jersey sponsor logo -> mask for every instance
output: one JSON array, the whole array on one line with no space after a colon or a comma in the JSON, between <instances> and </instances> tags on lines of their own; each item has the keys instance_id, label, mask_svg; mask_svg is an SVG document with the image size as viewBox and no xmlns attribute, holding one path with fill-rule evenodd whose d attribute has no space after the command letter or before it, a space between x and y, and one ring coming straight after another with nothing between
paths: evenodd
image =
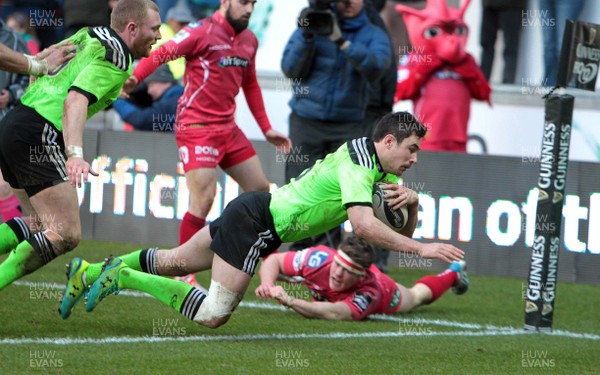
<instances>
[{"instance_id":1,"label":"jersey sponsor logo","mask_svg":"<svg viewBox=\"0 0 600 375\"><path fill-rule=\"evenodd\" d=\"M315 251L309 257L307 262L307 266L311 268L317 268L322 265L324 261L328 258L329 254L329 253L322 251Z\"/></svg>"},{"instance_id":2,"label":"jersey sponsor logo","mask_svg":"<svg viewBox=\"0 0 600 375\"><path fill-rule=\"evenodd\" d=\"M211 146L197 146L199 145L195 146L195 154L198 155L206 155L219 156L219 150Z\"/></svg>"},{"instance_id":3,"label":"jersey sponsor logo","mask_svg":"<svg viewBox=\"0 0 600 375\"><path fill-rule=\"evenodd\" d=\"M361 312L362 312L366 311L369 305L372 301L372 300L371 296L367 294L363 294L362 292L356 292L353 297L352 303L358 307Z\"/></svg>"},{"instance_id":4,"label":"jersey sponsor logo","mask_svg":"<svg viewBox=\"0 0 600 375\"><path fill-rule=\"evenodd\" d=\"M227 50L232 49L231 45L224 44L222 45L214 45L209 47L209 50Z\"/></svg>"},{"instance_id":5,"label":"jersey sponsor logo","mask_svg":"<svg viewBox=\"0 0 600 375\"><path fill-rule=\"evenodd\" d=\"M316 291L311 289L309 291L311 295L315 301L320 301L322 302L327 300Z\"/></svg>"},{"instance_id":6,"label":"jersey sponsor logo","mask_svg":"<svg viewBox=\"0 0 600 375\"><path fill-rule=\"evenodd\" d=\"M174 43L178 44L190 36L190 34L188 30L184 29L181 29L172 39Z\"/></svg>"},{"instance_id":7,"label":"jersey sponsor logo","mask_svg":"<svg viewBox=\"0 0 600 375\"><path fill-rule=\"evenodd\" d=\"M188 164L189 160L189 151L187 147L188 146L183 146L179 148L179 157L181 161L185 164Z\"/></svg>"},{"instance_id":8,"label":"jersey sponsor logo","mask_svg":"<svg viewBox=\"0 0 600 375\"><path fill-rule=\"evenodd\" d=\"M293 262L293 267L295 271L300 271L304 262L304 261L309 250L307 249L301 251L297 251L294 257Z\"/></svg>"},{"instance_id":9,"label":"jersey sponsor logo","mask_svg":"<svg viewBox=\"0 0 600 375\"><path fill-rule=\"evenodd\" d=\"M201 21L196 21L187 25L187 28L192 29L194 29L198 27L203 25L203 22Z\"/></svg>"},{"instance_id":10,"label":"jersey sponsor logo","mask_svg":"<svg viewBox=\"0 0 600 375\"><path fill-rule=\"evenodd\" d=\"M220 67L241 67L246 68L249 64L249 60L236 56L224 56L220 58L219 57L218 64Z\"/></svg>"},{"instance_id":11,"label":"jersey sponsor logo","mask_svg":"<svg viewBox=\"0 0 600 375\"><path fill-rule=\"evenodd\" d=\"M463 78L460 75L454 71L450 70L439 70L434 73L434 77L438 79L455 79L459 80Z\"/></svg>"}]
</instances>

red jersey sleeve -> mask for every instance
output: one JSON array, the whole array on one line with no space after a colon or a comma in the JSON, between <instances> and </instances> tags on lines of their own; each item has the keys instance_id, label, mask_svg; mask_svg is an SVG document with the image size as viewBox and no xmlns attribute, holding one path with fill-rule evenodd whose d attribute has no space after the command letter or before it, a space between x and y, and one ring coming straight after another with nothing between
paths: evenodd
<instances>
[{"instance_id":1,"label":"red jersey sleeve","mask_svg":"<svg viewBox=\"0 0 600 375\"><path fill-rule=\"evenodd\" d=\"M263 134L272 129L272 127L267 115L265 108L261 90L256 77L255 60L256 52L254 54L244 77L242 87L248 105Z\"/></svg>"},{"instance_id":2,"label":"red jersey sleeve","mask_svg":"<svg viewBox=\"0 0 600 375\"><path fill-rule=\"evenodd\" d=\"M195 23L181 30L170 40L151 53L149 57L141 59L134 71L132 75L137 78L138 82L142 82L146 78L155 71L158 66L180 57L187 57L200 53L205 47L205 26Z\"/></svg>"}]
</instances>

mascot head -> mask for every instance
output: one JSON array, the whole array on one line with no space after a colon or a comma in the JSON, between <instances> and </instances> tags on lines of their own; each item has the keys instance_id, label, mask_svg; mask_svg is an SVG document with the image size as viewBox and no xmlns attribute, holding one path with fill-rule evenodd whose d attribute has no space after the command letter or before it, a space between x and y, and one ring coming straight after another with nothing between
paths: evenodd
<instances>
[{"instance_id":1,"label":"mascot head","mask_svg":"<svg viewBox=\"0 0 600 375\"><path fill-rule=\"evenodd\" d=\"M401 13L408 30L410 40L415 51L421 54L433 54L443 61L450 64L455 64L461 61L466 55L466 46L468 34L468 28L463 19L463 17L470 0L464 0L460 9L450 8L447 5L445 0L428 0L426 8L422 10L418 10L397 4L395 8L397 12Z\"/></svg>"}]
</instances>

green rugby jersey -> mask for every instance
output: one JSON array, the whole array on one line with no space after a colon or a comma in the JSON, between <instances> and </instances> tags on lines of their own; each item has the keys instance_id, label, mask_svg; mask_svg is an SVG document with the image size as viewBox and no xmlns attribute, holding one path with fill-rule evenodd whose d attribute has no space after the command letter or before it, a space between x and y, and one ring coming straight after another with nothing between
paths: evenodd
<instances>
[{"instance_id":1,"label":"green rugby jersey","mask_svg":"<svg viewBox=\"0 0 600 375\"><path fill-rule=\"evenodd\" d=\"M77 47L76 56L55 72L39 78L30 86L21 100L23 104L35 109L42 116L53 124L58 130L62 132L62 118L64 102L70 89L75 90L88 98L89 102L87 114L88 119L94 114L110 105L117 97L124 83L132 73L132 64L133 58L126 44L112 29L105 27L89 27L80 30L68 39Z\"/></svg>"},{"instance_id":2,"label":"green rugby jersey","mask_svg":"<svg viewBox=\"0 0 600 375\"><path fill-rule=\"evenodd\" d=\"M384 180L397 183L399 177L383 172L376 154L374 144L370 139L364 137L349 141L338 148L335 152L328 155L322 160L317 161L314 166L306 170L297 178L273 192L270 205L270 210L274 220L274 226L282 242L292 242L322 233L335 227L346 221L348 217L346 209L350 206L357 205L372 206L373 185L377 182Z\"/></svg>"}]
</instances>

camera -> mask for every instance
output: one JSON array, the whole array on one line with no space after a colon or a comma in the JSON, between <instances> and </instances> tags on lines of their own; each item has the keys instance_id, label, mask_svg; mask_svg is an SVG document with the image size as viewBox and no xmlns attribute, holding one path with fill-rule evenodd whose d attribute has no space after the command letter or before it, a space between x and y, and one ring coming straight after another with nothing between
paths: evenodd
<instances>
[{"instance_id":1,"label":"camera","mask_svg":"<svg viewBox=\"0 0 600 375\"><path fill-rule=\"evenodd\" d=\"M334 19L335 15L331 9L331 5L339 2L348 3L350 0L309 0L309 7L303 10L298 20L298 26L306 31L321 35L329 35L333 30Z\"/></svg>"}]
</instances>

